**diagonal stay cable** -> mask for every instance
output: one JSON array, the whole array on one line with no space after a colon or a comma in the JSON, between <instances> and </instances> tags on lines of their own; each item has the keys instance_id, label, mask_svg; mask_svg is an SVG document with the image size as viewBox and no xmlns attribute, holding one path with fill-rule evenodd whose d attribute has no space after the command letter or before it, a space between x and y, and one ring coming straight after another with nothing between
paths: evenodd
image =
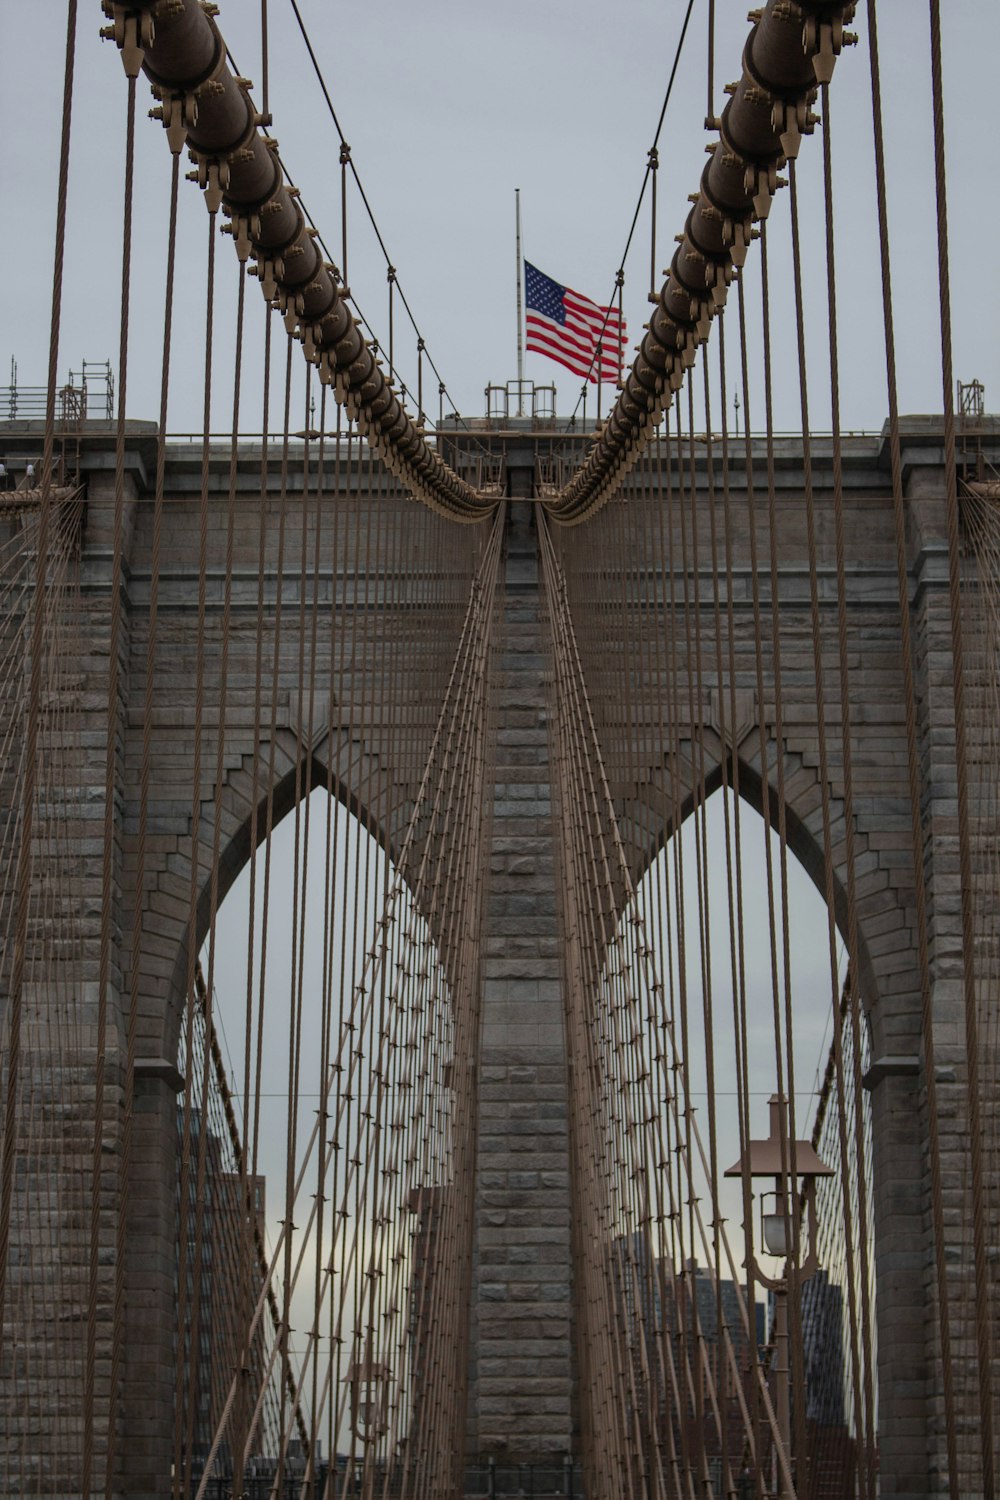
<instances>
[{"instance_id":1,"label":"diagonal stay cable","mask_svg":"<svg viewBox=\"0 0 1000 1500\"><path fill-rule=\"evenodd\" d=\"M743 50L743 69L720 119L711 122L719 131L668 271L632 367L622 380L618 399L581 466L557 499L546 503L551 515L562 524L575 524L587 518L609 499L639 458L666 409L670 407L728 295L729 288L745 262L756 222L766 220L779 186L778 169L797 156L803 137L811 133L817 121L810 109L818 87L829 82L842 47L857 41L843 26L854 15L854 0L801 0L793 7L780 0L768 0L760 9L749 12L752 28Z\"/></svg>"},{"instance_id":2,"label":"diagonal stay cable","mask_svg":"<svg viewBox=\"0 0 1000 1500\"><path fill-rule=\"evenodd\" d=\"M350 150L327 84L323 71L296 0L289 0L329 113L342 145ZM373 230L388 267L394 267L384 238L352 155L348 155L347 165L353 177ZM429 352L409 302L399 281L395 278L394 287L405 309L415 334L425 345L424 352L440 384L445 386L444 393L455 409L456 404L451 396L436 364ZM689 13L694 1L689 0ZM362 319L370 331L372 326Z\"/></svg>"},{"instance_id":3,"label":"diagonal stay cable","mask_svg":"<svg viewBox=\"0 0 1000 1500\"><path fill-rule=\"evenodd\" d=\"M657 150L680 61L695 0L689 0L678 41L652 145L647 156L647 163L623 253L619 262L619 274L623 272L626 264L649 182L652 175L654 154ZM610 311L609 307L598 335L597 346L601 343ZM589 380L597 355L596 346L584 380ZM573 424L582 399L582 392L568 422Z\"/></svg>"},{"instance_id":4,"label":"diagonal stay cable","mask_svg":"<svg viewBox=\"0 0 1000 1500\"><path fill-rule=\"evenodd\" d=\"M494 507L442 460L403 404L346 304L333 266L325 261L275 157L275 143L261 132L264 120L252 103L249 80L231 73L225 42L213 18L216 7L203 8L196 0L174 0L168 8L158 7L153 25L153 0L136 0L133 5L108 0L115 24L102 28L102 35L116 42L127 66L141 65L160 103L151 115L162 121L172 153L177 154L186 146L197 170L188 176L200 186L210 213L224 207L239 259L253 257L264 299L280 306L289 332L300 338L305 360L319 367L321 381L333 385L337 397L370 445L420 502L456 520L472 523L492 515ZM206 78L212 82L211 109L198 108L197 92Z\"/></svg>"},{"instance_id":5,"label":"diagonal stay cable","mask_svg":"<svg viewBox=\"0 0 1000 1500\"><path fill-rule=\"evenodd\" d=\"M437 378L441 396L446 397L463 430L472 434L469 424L457 411L457 405L435 361L429 351L406 296L398 280L394 280L395 289L401 299L418 340L418 346ZM388 251L352 158L349 154L347 159L387 265L391 265ZM300 192L297 201L302 213L329 263L337 267L336 259ZM332 118L342 144L350 151L331 100L330 94L307 36L303 33ZM345 289L358 321L376 345L380 342L375 326L365 315L354 294ZM273 144L275 158L287 183L293 184L295 179L268 128L262 125L262 134ZM234 73L242 77L238 63L227 42L226 57ZM472 435L475 445L485 454L488 450L481 440ZM336 273L343 274L339 265Z\"/></svg>"}]
</instances>

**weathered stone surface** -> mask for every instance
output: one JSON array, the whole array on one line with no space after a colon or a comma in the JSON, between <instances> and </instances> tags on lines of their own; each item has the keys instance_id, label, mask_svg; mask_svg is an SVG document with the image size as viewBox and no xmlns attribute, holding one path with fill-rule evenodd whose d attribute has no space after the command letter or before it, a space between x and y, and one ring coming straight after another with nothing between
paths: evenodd
<instances>
[{"instance_id":1,"label":"weathered stone surface","mask_svg":"<svg viewBox=\"0 0 1000 1500\"><path fill-rule=\"evenodd\" d=\"M517 507L510 526L484 978L476 1277L472 1308L468 1451L535 1457L574 1448L569 1185L559 923L548 757L547 642L537 598L537 567L530 506ZM106 1404L122 1115L121 1069L126 975L137 974L139 1058L176 1059L193 855L199 861L199 932L204 930L215 821L222 828L221 895L247 860L252 794L264 795L272 749L278 788L303 759L296 608L287 609L276 699L254 716L257 579L264 572L266 651L273 645L278 494L260 494L259 453L240 456L229 698L217 701L225 506L212 504L205 654L212 667L203 727L210 742L225 724L224 790L218 806L204 765L199 816L192 827L198 459L188 448L169 454L145 878L136 890L136 837L151 574L153 445L148 431L129 434L121 702L116 736L112 935L98 1236L97 1405ZM107 436L84 443L90 509L81 553L81 627L62 664L72 697L71 743L49 745L65 843L74 853L75 904L48 912L42 952L62 965L50 988L26 1005L22 1066L40 1155L14 1189L15 1218L35 1214L32 1236L13 1234L9 1283L35 1335L20 1339L19 1391L36 1395L53 1360L65 1361L64 1389L81 1389L82 1320L88 1297L93 1111L102 876L112 489ZM846 582L860 975L876 1054L919 1054L921 1020L894 547L884 444L873 438L845 441ZM977 1423L970 1313L970 1227L953 681L939 425L917 420L905 431L909 588L917 687L921 798L948 1260L954 1291L960 1450L966 1463ZM926 1079L884 1076L873 1089L881 1492L898 1500L943 1490L944 1425L930 1216ZM127 1259L127 1361L117 1413L122 1494L141 1500L168 1493L173 1440L175 1097L163 1080L146 1080L135 1098ZM784 736L737 736L748 797L783 766L792 848L815 878L821 878L822 796L817 767L820 734L829 749L831 844L841 919L847 878L843 759L836 732L838 663L826 649L827 722L819 724L811 654L800 448L788 446L778 469ZM389 838L404 825L438 707L420 689L433 655L448 650L467 597L468 567L439 578L441 527L376 472L384 526L403 529L448 605L406 611L411 737L405 748L383 743L378 724L335 765L346 787ZM621 726L605 748L619 787L634 769L620 818L637 874L666 830L677 798L658 741L627 744ZM747 523L738 498L731 580L737 689L744 718L774 726L776 705L770 647L765 648L763 702L758 703ZM676 662L676 698L688 748L701 725L710 759L726 695L711 659ZM836 610L830 454L813 449L819 543L819 598L826 619ZM387 586L342 556L338 572L321 550L316 597L345 611ZM26 1461L23 1491L73 1492L82 1419L78 1403L58 1410L68 1480ZM47 1338L52 1283L31 1285L32 1256L46 1235L62 1313L57 1338ZM289 508L283 597L298 601L302 512ZM6 1410L5 1434L17 1441L53 1425L30 1401ZM698 456L701 600L710 598L708 507L703 458ZM375 628L356 677L375 684L384 639ZM73 1050L48 1035L62 1006L73 1008ZM223 495L229 455L212 456L212 493ZM327 635L319 643L316 676L329 678L332 646ZM770 580L762 578L763 637L770 636ZM6 807L17 805L10 770L1 769ZM142 912L140 950L131 953L135 907ZM268 521L264 561L257 556L262 506ZM995 425L984 428L992 462L998 458ZM344 474L345 494L356 493L362 474ZM318 740L317 765L337 751ZM662 597L663 580L650 579L648 597Z\"/></svg>"},{"instance_id":2,"label":"weathered stone surface","mask_svg":"<svg viewBox=\"0 0 1000 1500\"><path fill-rule=\"evenodd\" d=\"M498 690L499 714L483 1005L483 1068L480 1094L476 1285L473 1297L468 1440L470 1457L491 1453L524 1462L573 1448L575 1440L571 1363L568 1135L558 922L548 756L546 667L549 659L539 607L536 544L531 506L514 506L507 538L505 618ZM523 1366L530 1357L533 1374L547 1383L544 1398L526 1402ZM502 1303L502 1318L491 1317L494 1305ZM488 1350L489 1374L481 1368Z\"/></svg>"}]
</instances>

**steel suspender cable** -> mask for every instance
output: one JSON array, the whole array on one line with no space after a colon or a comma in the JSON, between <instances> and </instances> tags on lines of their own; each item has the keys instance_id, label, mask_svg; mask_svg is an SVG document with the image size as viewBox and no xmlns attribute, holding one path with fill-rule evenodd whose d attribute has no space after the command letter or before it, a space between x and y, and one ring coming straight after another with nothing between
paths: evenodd
<instances>
[{"instance_id":1,"label":"steel suspender cable","mask_svg":"<svg viewBox=\"0 0 1000 1500\"><path fill-rule=\"evenodd\" d=\"M640 350L612 412L597 434L591 451L562 493L548 507L555 518L572 525L603 505L633 466L695 359L697 349L709 336L712 320L725 302L731 280L745 261L754 219L765 220L778 185L777 169L798 152L802 134L811 132L813 121L809 108L819 83L829 80L855 5L827 0L804 0L793 9L780 0L770 0L758 11L744 52L743 73L719 123L720 139L713 151Z\"/></svg>"},{"instance_id":2,"label":"steel suspender cable","mask_svg":"<svg viewBox=\"0 0 1000 1500\"><path fill-rule=\"evenodd\" d=\"M492 515L493 501L484 501L430 449L364 340L347 307L332 268L323 261L308 223L282 178L273 140L264 135L245 80L235 78L228 66L225 45L211 15L195 0L182 0L152 21L152 0L131 6L108 0L114 24L105 31L121 48L128 67L141 64L162 103L157 108L173 148L186 144L198 163L196 178L213 213L224 205L239 256L252 255L265 298L279 303L289 329L301 337L306 358L315 364L388 465L423 502L458 520L474 521Z\"/></svg>"}]
</instances>

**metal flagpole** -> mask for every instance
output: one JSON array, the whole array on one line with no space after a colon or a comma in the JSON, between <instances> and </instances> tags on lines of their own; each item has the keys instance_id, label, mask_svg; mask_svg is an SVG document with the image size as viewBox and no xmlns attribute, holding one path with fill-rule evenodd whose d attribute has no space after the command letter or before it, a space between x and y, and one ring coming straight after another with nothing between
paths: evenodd
<instances>
[{"instance_id":1,"label":"metal flagpole","mask_svg":"<svg viewBox=\"0 0 1000 1500\"><path fill-rule=\"evenodd\" d=\"M522 263L520 209L520 190L516 187L515 194L516 241L517 291L517 378L518 392L517 417L524 417L523 399L524 365L522 295Z\"/></svg>"}]
</instances>

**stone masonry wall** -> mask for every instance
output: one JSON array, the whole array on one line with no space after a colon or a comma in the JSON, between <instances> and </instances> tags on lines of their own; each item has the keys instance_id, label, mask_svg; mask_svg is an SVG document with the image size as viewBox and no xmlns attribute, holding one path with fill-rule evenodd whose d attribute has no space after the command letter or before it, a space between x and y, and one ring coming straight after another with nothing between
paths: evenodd
<instances>
[{"instance_id":1,"label":"stone masonry wall","mask_svg":"<svg viewBox=\"0 0 1000 1500\"><path fill-rule=\"evenodd\" d=\"M515 1462L559 1458L573 1447L569 1180L566 1069L544 674L547 660L543 622L539 618L537 547L530 505L514 503L508 532L504 631L497 696L496 783L488 902L480 1080L476 1258L472 1315L468 1456L490 1456Z\"/></svg>"},{"instance_id":2,"label":"stone masonry wall","mask_svg":"<svg viewBox=\"0 0 1000 1500\"><path fill-rule=\"evenodd\" d=\"M546 708L547 642L540 609L532 506L514 503L508 533L481 1048L476 1232L467 1453L526 1462L575 1448L566 1067ZM918 1065L920 1026L894 576L884 444L858 439L848 468L849 580L858 901L875 1055L909 1065L874 1081L881 1489L901 1500L940 1492L944 1437L928 1205L926 1096ZM151 806L140 955L139 1051L127 1276L127 1365L119 1414L122 1491L137 1500L162 1494L171 1452L177 974L183 971L192 842L206 881L214 815L211 761L202 766L202 826L191 830L191 694L196 566L196 461L177 458L167 507ZM960 942L948 608L943 589L942 460L935 422L916 418L905 459L924 803L923 807L946 1215L953 1266L968 1252ZM91 1076L106 739L111 434L87 449L91 504L83 541L79 697L71 733L81 759L73 774L79 931L60 983L76 1029L77 1096L56 1101L49 1120L85 1170L92 1128L69 1115L86 1109L86 1077ZM122 677L121 817L115 851L107 1110L107 1192L102 1198L98 1391L104 1391L117 1193L120 1017L117 1002L130 962L151 495L148 433L127 462L136 529L129 529ZM784 669L802 690L786 698L782 746L769 731L766 767L754 736L737 748L762 785L784 755L789 806L804 844L817 848L819 809L801 513L801 451L779 454ZM257 464L249 459L241 479L238 579L222 822L227 881L244 858L253 758L267 755L251 710L259 495ZM383 823L403 820L414 769L376 736L339 751L344 784L365 802L380 788ZM34 1195L52 1194L47 1231L63 1242L71 1319L80 1313L73 1245L86 1243L89 1198L41 1171ZM277 780L302 757L292 605L288 605L286 661L266 715L275 721ZM426 731L437 708L422 687L445 629L437 606L407 603L406 624L415 716ZM638 852L675 800L659 768L622 809ZM746 534L736 528L737 685L752 698ZM217 638L225 465L214 457L209 660ZM831 610L829 482L817 479L823 608ZM968 1275L953 1312L963 1350L958 1382L963 1401L970 1384ZM27 1362L0 1370L0 1381L17 1378L38 1431L49 1424ZM841 770L834 756L830 768L838 884L843 887ZM324 553L322 585L349 610L358 571L337 583ZM52 1093L46 1036L35 1033L37 1098ZM43 1287L38 1293L32 1360L55 1313ZM68 1466L76 1464L79 1407L61 1413ZM413 503L394 494L379 496L388 531ZM713 685L706 676L693 718L711 731ZM962 1460L975 1449L975 1413L966 1411L960 1437ZM334 755L336 724L312 736L314 755ZM11 1281L24 1296L25 1248L17 1243ZM773 703L752 703L747 724L772 723ZM385 642L374 624L359 681ZM60 1338L79 1355L80 1329L62 1318ZM300 538L290 522L286 574L295 570ZM273 527L266 569L269 608L274 589ZM711 597L702 536L703 602Z\"/></svg>"}]
</instances>

